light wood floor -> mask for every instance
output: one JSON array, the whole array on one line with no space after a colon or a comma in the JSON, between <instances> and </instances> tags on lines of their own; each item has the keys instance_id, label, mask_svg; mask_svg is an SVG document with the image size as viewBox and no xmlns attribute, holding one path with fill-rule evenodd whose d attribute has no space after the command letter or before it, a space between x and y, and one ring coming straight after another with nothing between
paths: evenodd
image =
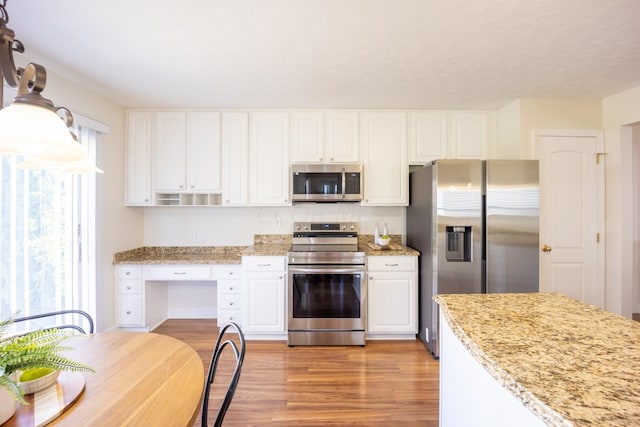
<instances>
[{"instance_id":1,"label":"light wood floor","mask_svg":"<svg viewBox=\"0 0 640 427\"><path fill-rule=\"evenodd\" d=\"M355 346L312 346L288 347L285 341L248 341L245 359L239 385L224 422L224 426L259 426L266 425L289 426L438 426L439 366L420 341L411 341L369 341L365 347ZM153 331L181 339L192 346L201 356L206 372L217 333L215 320L184 320L170 319ZM221 366L221 375L215 382L227 383L225 367ZM212 391L214 398L222 392L215 387ZM210 410L210 425L215 412Z\"/></svg>"}]
</instances>

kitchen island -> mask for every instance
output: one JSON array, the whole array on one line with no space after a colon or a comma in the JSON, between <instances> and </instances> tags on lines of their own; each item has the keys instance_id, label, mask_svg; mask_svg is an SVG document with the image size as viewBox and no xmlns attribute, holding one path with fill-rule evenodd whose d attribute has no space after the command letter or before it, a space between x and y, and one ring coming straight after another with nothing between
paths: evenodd
<instances>
[{"instance_id":1,"label":"kitchen island","mask_svg":"<svg viewBox=\"0 0 640 427\"><path fill-rule=\"evenodd\" d=\"M546 425L563 426L567 425L624 426L640 424L640 323L605 311L559 294L524 294L439 295L434 298L440 306L441 342L440 420L442 426L455 425Z\"/></svg>"}]
</instances>

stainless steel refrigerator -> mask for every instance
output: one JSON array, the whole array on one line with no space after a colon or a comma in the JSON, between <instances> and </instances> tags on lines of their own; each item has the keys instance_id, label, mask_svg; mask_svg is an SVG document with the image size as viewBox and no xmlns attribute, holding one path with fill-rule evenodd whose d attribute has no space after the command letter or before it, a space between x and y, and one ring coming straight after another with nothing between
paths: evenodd
<instances>
[{"instance_id":1,"label":"stainless steel refrigerator","mask_svg":"<svg viewBox=\"0 0 640 427\"><path fill-rule=\"evenodd\" d=\"M435 357L439 357L438 308L431 298L435 295L457 293L538 292L538 255L539 205L538 160L438 160L410 173L410 204L406 211L407 245L419 251L419 337Z\"/></svg>"}]
</instances>

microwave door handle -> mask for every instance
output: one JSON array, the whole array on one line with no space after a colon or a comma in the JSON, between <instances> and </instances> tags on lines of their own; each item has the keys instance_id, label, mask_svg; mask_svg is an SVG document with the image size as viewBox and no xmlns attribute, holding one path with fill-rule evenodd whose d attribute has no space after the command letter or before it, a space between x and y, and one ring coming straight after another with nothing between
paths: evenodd
<instances>
[{"instance_id":1,"label":"microwave door handle","mask_svg":"<svg viewBox=\"0 0 640 427\"><path fill-rule=\"evenodd\" d=\"M346 197L346 172L344 168L342 168L342 198L345 199Z\"/></svg>"}]
</instances>

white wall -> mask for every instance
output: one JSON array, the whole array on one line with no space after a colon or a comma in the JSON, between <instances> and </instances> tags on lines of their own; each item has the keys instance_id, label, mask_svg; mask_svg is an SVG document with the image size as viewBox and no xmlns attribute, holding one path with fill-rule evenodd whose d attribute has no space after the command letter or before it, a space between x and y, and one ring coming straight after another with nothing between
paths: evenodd
<instances>
[{"instance_id":1,"label":"white wall","mask_svg":"<svg viewBox=\"0 0 640 427\"><path fill-rule=\"evenodd\" d=\"M633 271L632 275L633 291L633 300L634 302L633 313L640 313L640 125L635 125L632 130L632 145L633 197L633 256L632 265Z\"/></svg>"},{"instance_id":2,"label":"white wall","mask_svg":"<svg viewBox=\"0 0 640 427\"><path fill-rule=\"evenodd\" d=\"M364 207L357 204L324 204L311 203L307 204L297 204L291 207L182 207L145 208L144 246L204 246L217 245L236 246L253 245L253 234L291 234L293 222L351 221L360 223L360 234L372 234L377 222L381 229L386 221L390 234L405 234L405 207ZM197 233L198 241L193 238Z\"/></svg>"},{"instance_id":3,"label":"white wall","mask_svg":"<svg viewBox=\"0 0 640 427\"><path fill-rule=\"evenodd\" d=\"M631 125L640 122L640 86L603 99L603 123L605 132L606 160L606 192L607 196L606 211L606 265L606 309L630 317L633 310L634 301L633 294L633 235L632 231L633 215L640 214L633 210L634 191L633 182L633 158L632 153L633 133Z\"/></svg>"},{"instance_id":4,"label":"white wall","mask_svg":"<svg viewBox=\"0 0 640 427\"><path fill-rule=\"evenodd\" d=\"M16 55L16 64L23 65L30 61L41 63L47 70L47 83L42 96L50 99L58 106L64 106L73 112L107 125L110 129L109 134L100 137L97 149L97 165L104 171L103 175L97 174L97 187L96 200L97 208L97 240L96 245L97 259L96 330L105 330L115 325L115 283L112 263L113 253L122 250L141 245L143 240L143 211L124 207L124 169L125 109L93 91L79 86L71 80L55 72L46 62L33 59L23 55Z\"/></svg>"}]
</instances>

